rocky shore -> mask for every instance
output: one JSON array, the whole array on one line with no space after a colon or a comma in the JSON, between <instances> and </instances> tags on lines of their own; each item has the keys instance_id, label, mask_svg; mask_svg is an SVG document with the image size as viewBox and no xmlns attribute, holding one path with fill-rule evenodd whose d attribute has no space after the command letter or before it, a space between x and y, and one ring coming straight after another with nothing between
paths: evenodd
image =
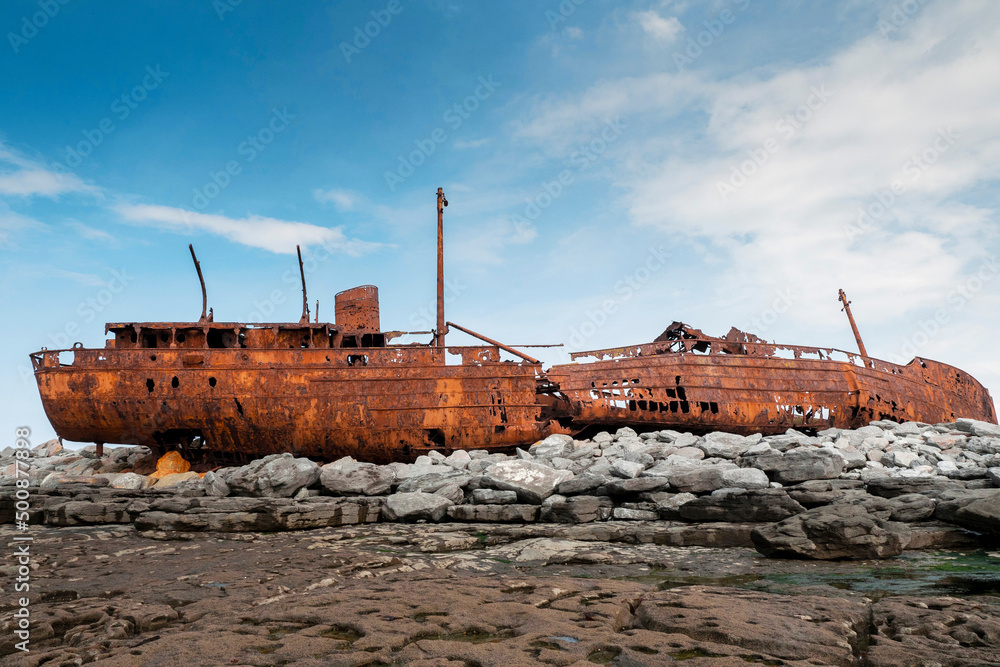
<instances>
[{"instance_id":1,"label":"rocky shore","mask_svg":"<svg viewBox=\"0 0 1000 667\"><path fill-rule=\"evenodd\" d=\"M54 526L132 524L137 530L182 533L298 530L376 522L480 522L526 524L616 524L607 534L623 533L638 541L673 545L752 546L767 556L825 559L889 558L911 549L977 545L1000 533L1000 426L963 419L945 424L875 422L857 430L830 429L810 436L793 430L777 436L745 436L716 432L703 436L667 431L638 434L627 427L583 441L556 434L512 455L475 451L431 452L412 463L372 464L346 458L324 465L288 454L268 456L245 465L198 473L174 451L157 461L145 447L109 449L99 458L92 447L70 452L54 441L36 447L29 460L33 499L29 522ZM9 524L14 514L12 449L0 453L0 518Z\"/></svg>"},{"instance_id":2,"label":"rocky shore","mask_svg":"<svg viewBox=\"0 0 1000 667\"><path fill-rule=\"evenodd\" d=\"M430 453L409 464L374 465L347 458L322 465L290 454L268 456L242 466L196 472L175 452L158 459L144 448L68 451L54 441L36 447L29 458L29 528L35 539L33 567L37 653L17 656L11 642L0 647L10 664L80 664L100 659L108 664L371 665L657 665L682 660L692 664L979 665L1000 662L1000 553L993 551L1000 535L1000 426L960 419L946 425L876 422L862 429L747 437L724 433L635 432L627 428L582 441L557 434L512 455L478 452ZM971 581L932 597L913 597L910 567L933 579L970 553L981 554ZM0 523L12 524L15 513L13 450L0 451ZM885 571L908 583L891 595L892 581L852 588L836 577ZM12 606L0 612L0 628L10 637ZM5 524L0 535L24 534Z\"/></svg>"}]
</instances>

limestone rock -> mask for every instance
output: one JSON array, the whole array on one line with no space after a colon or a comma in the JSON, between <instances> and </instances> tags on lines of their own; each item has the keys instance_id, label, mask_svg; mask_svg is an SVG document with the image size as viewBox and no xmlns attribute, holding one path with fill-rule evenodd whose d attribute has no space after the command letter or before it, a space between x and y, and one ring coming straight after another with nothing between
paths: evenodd
<instances>
[{"instance_id":1,"label":"limestone rock","mask_svg":"<svg viewBox=\"0 0 1000 667\"><path fill-rule=\"evenodd\" d=\"M705 651L694 651L696 660L705 664L739 664L743 661L779 665L791 660L797 664L854 665L857 661L852 649L861 645L861 637L866 639L870 610L864 601L815 596L783 595L731 588L691 586L644 594L635 611L635 625L650 631L689 638L699 641L740 647L744 658L719 656L722 660L699 658ZM771 657L767 660L756 653Z\"/></svg>"},{"instance_id":2,"label":"limestone rock","mask_svg":"<svg viewBox=\"0 0 1000 667\"><path fill-rule=\"evenodd\" d=\"M734 468L723 471L721 481L724 488L759 489L766 489L769 485L769 480L766 474L761 470L754 468Z\"/></svg>"},{"instance_id":3,"label":"limestone rock","mask_svg":"<svg viewBox=\"0 0 1000 667\"><path fill-rule=\"evenodd\" d=\"M152 487L159 490L174 487L185 482L201 481L201 474L189 471L182 473L169 473L155 480Z\"/></svg>"},{"instance_id":4,"label":"limestone rock","mask_svg":"<svg viewBox=\"0 0 1000 667\"><path fill-rule=\"evenodd\" d=\"M320 471L319 481L325 489L336 495L359 495L372 496L385 494L389 492L395 479L395 475L391 467L353 461L346 461L339 465L335 462L322 467ZM454 470L450 467L440 466L450 472Z\"/></svg>"},{"instance_id":5,"label":"limestone rock","mask_svg":"<svg viewBox=\"0 0 1000 667\"><path fill-rule=\"evenodd\" d=\"M538 504L554 493L558 485L573 478L573 473L568 471L560 471L529 461L512 460L500 462L488 469L484 475L484 485L500 490L514 490L522 502Z\"/></svg>"},{"instance_id":6,"label":"limestone rock","mask_svg":"<svg viewBox=\"0 0 1000 667\"><path fill-rule=\"evenodd\" d=\"M584 494L606 484L606 477L587 472L559 484L557 488L557 493L564 496L573 495Z\"/></svg>"},{"instance_id":7,"label":"limestone rock","mask_svg":"<svg viewBox=\"0 0 1000 667\"><path fill-rule=\"evenodd\" d=\"M543 440L536 443L529 448L529 453L533 456L543 458L548 458L561 457L568 453L573 452L573 439L571 436L562 434L553 434Z\"/></svg>"},{"instance_id":8,"label":"limestone rock","mask_svg":"<svg viewBox=\"0 0 1000 667\"><path fill-rule=\"evenodd\" d=\"M576 496L568 497L553 495L545 500L542 504L539 517L541 522L562 523L584 523L607 519L611 514L613 507L612 501L608 497L586 496Z\"/></svg>"},{"instance_id":9,"label":"limestone rock","mask_svg":"<svg viewBox=\"0 0 1000 667\"><path fill-rule=\"evenodd\" d=\"M790 498L783 489L774 489L764 488L751 490L737 489L721 489L708 496L694 499L679 506L679 515L683 520L708 522L723 521L770 522L782 520L805 511L804 507Z\"/></svg>"},{"instance_id":10,"label":"limestone rock","mask_svg":"<svg viewBox=\"0 0 1000 667\"><path fill-rule=\"evenodd\" d=\"M843 471L843 459L829 450L821 448L812 449L795 449L779 455L765 455L757 457L752 462L753 466L764 471L771 480L784 484L792 484L809 480L837 478Z\"/></svg>"},{"instance_id":11,"label":"limestone rock","mask_svg":"<svg viewBox=\"0 0 1000 667\"><path fill-rule=\"evenodd\" d=\"M722 432L712 432L705 436L698 446L709 457L715 457L729 459L735 459L746 451L753 443L743 436L735 434Z\"/></svg>"},{"instance_id":12,"label":"limestone rock","mask_svg":"<svg viewBox=\"0 0 1000 667\"><path fill-rule=\"evenodd\" d=\"M839 559L883 559L899 555L910 541L910 530L906 524L882 520L871 516L864 508L857 505L839 504L808 510L777 523L756 528L750 533L755 548L765 556L803 558L826 560Z\"/></svg>"},{"instance_id":13,"label":"limestone rock","mask_svg":"<svg viewBox=\"0 0 1000 667\"><path fill-rule=\"evenodd\" d=\"M490 505L516 504L517 500L517 496L516 492L512 491L488 489L475 489L473 492L473 500L475 504Z\"/></svg>"},{"instance_id":14,"label":"limestone rock","mask_svg":"<svg viewBox=\"0 0 1000 667\"><path fill-rule=\"evenodd\" d=\"M447 513L450 519L460 521L489 522L516 522L525 523L537 521L540 508L536 505L511 504L509 505L455 505L447 508Z\"/></svg>"},{"instance_id":15,"label":"limestone rock","mask_svg":"<svg viewBox=\"0 0 1000 667\"><path fill-rule=\"evenodd\" d=\"M421 519L438 522L446 516L449 507L454 505L453 501L438 495L419 492L415 493L398 493L390 495L386 498L383 514L388 520L416 521Z\"/></svg>"}]
</instances>

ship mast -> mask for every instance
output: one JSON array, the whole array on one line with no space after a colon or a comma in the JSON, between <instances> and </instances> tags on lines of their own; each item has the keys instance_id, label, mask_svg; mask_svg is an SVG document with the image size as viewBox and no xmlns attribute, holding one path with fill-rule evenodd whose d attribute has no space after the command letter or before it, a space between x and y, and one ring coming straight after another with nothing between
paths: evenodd
<instances>
[{"instance_id":1,"label":"ship mast","mask_svg":"<svg viewBox=\"0 0 1000 667\"><path fill-rule=\"evenodd\" d=\"M443 222L443 209L449 205L442 188L439 187L437 191L437 269L437 323L434 345L443 349L445 342L445 336L448 331L445 320L444 307L444 277Z\"/></svg>"},{"instance_id":2,"label":"ship mast","mask_svg":"<svg viewBox=\"0 0 1000 667\"><path fill-rule=\"evenodd\" d=\"M205 283L199 261L198 261L193 248L193 244L189 244L189 249L194 262L198 277L200 282L203 302L201 316L198 323L204 323L208 321L207 310L207 295Z\"/></svg>"},{"instance_id":3,"label":"ship mast","mask_svg":"<svg viewBox=\"0 0 1000 667\"><path fill-rule=\"evenodd\" d=\"M850 308L850 302L848 300L844 291L840 288L839 293L839 299L843 302L844 306L842 310L846 312L858 346L862 356L868 356L857 326Z\"/></svg>"},{"instance_id":4,"label":"ship mast","mask_svg":"<svg viewBox=\"0 0 1000 667\"><path fill-rule=\"evenodd\" d=\"M309 313L306 290L306 285L302 257L300 247L298 244L296 247L302 285L303 297L303 308L299 323L302 324L309 324Z\"/></svg>"}]
</instances>

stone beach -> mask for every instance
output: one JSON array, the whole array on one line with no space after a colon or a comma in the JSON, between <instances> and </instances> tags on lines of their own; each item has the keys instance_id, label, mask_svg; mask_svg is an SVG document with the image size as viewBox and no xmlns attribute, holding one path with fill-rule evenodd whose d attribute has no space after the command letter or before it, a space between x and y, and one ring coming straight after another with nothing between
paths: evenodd
<instances>
[{"instance_id":1,"label":"stone beach","mask_svg":"<svg viewBox=\"0 0 1000 667\"><path fill-rule=\"evenodd\" d=\"M0 650L14 664L81 664L100 658L112 664L299 664L389 665L587 664L652 665L683 659L691 664L933 664L986 664L1000 659L996 597L977 607L957 596L940 602L893 595L879 600L825 586L733 588L729 579L759 571L868 568L955 553L985 553L986 595L996 595L995 547L1000 531L1000 426L965 419L946 424L876 422L859 429L749 436L620 430L581 440L558 434L509 455L479 451L431 452L412 463L372 464L345 458L324 465L286 453L199 474L175 452L158 460L143 447L67 450L54 441L35 447L29 460L30 520L44 593L33 611L44 629L30 655L15 655L11 645ZM796 639L758 639L740 605L757 608L768 603L758 622L783 627L802 616L827 618L821 625L806 622ZM13 449L0 451L0 510L5 525L14 522ZM399 617L399 623L373 623L357 600L376 591L376 579L393 598L377 614ZM248 544L302 566L285 580L279 558L236 558ZM194 648L228 622L246 632L224 631L216 652ZM965 618L972 634L940 630L938 617ZM636 576L658 572L674 581L683 562L684 585L663 586ZM241 567L256 582L222 583ZM662 609L679 606L692 611L679 620ZM907 614L909 635L889 632ZM177 600L155 592L165 588L188 591ZM0 621L11 624L11 609L4 609ZM343 608L326 619L327 604ZM401 604L417 612L391 611Z\"/></svg>"}]
</instances>

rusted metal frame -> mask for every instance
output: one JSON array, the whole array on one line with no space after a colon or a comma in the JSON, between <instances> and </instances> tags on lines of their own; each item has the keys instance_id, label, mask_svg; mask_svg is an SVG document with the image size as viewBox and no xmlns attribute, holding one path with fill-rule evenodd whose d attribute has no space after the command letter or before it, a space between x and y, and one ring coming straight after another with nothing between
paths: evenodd
<instances>
[{"instance_id":1,"label":"rusted metal frame","mask_svg":"<svg viewBox=\"0 0 1000 667\"><path fill-rule=\"evenodd\" d=\"M304 273L304 268L300 246L298 244L296 247L302 287L303 299L302 313L299 322L301 324L309 324L309 312L307 296L306 283ZM311 328L310 330L310 346L312 346Z\"/></svg>"},{"instance_id":2,"label":"rusted metal frame","mask_svg":"<svg viewBox=\"0 0 1000 667\"><path fill-rule=\"evenodd\" d=\"M197 273L201 287L203 302L201 317L200 317L199 322L204 322L208 321L207 312L207 293L205 283L199 261L198 261L193 248L193 244L189 244L189 248Z\"/></svg>"},{"instance_id":3,"label":"rusted metal frame","mask_svg":"<svg viewBox=\"0 0 1000 667\"><path fill-rule=\"evenodd\" d=\"M855 338L862 356L868 358L869 355L867 353L858 329L850 307L850 302L847 298L843 289L839 289L839 299L844 305L843 310L847 315Z\"/></svg>"},{"instance_id":4,"label":"rusted metal frame","mask_svg":"<svg viewBox=\"0 0 1000 667\"><path fill-rule=\"evenodd\" d=\"M455 328L499 348L519 357L532 364L542 364L539 360L533 358L511 347L473 331L458 325L451 322L447 322L447 326Z\"/></svg>"}]
</instances>

